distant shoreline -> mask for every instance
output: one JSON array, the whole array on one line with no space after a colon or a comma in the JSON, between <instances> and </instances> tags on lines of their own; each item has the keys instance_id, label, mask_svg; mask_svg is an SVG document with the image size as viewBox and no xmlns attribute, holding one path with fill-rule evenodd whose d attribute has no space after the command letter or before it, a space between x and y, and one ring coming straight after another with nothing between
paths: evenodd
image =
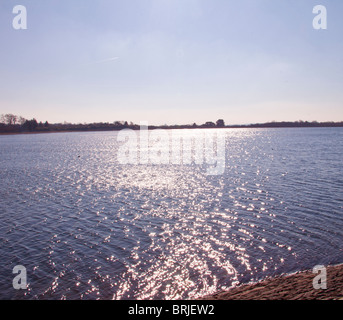
<instances>
[{"instance_id":1,"label":"distant shoreline","mask_svg":"<svg viewBox=\"0 0 343 320\"><path fill-rule=\"evenodd\" d=\"M283 275L274 278L270 278L251 284L243 284L227 291L223 291L210 295L204 296L198 300L343 300L343 264L327 266L327 289L313 289L313 280L317 274L313 273L312 270L301 271L296 273Z\"/></svg>"},{"instance_id":2,"label":"distant shoreline","mask_svg":"<svg viewBox=\"0 0 343 320\"><path fill-rule=\"evenodd\" d=\"M155 126L153 125L148 128L152 130L159 129L167 130L184 129L266 129L297 128L336 128L343 127L343 122L327 122L323 123L315 122L273 122L271 123L252 124L242 125L210 126L200 125L185 125ZM59 133L82 132L104 132L119 131L125 129L140 130L140 125L123 125L116 127L114 127L109 124L104 124L99 124L88 125L58 124L53 124L48 128L40 128L30 131L26 131L20 130L20 125L12 126L13 128L0 127L0 135L34 134L49 133Z\"/></svg>"}]
</instances>

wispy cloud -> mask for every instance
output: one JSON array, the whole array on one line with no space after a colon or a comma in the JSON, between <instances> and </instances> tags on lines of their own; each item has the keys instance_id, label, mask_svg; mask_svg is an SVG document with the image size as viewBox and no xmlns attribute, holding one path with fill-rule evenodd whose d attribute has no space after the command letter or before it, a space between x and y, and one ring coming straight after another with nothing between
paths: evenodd
<instances>
[{"instance_id":1,"label":"wispy cloud","mask_svg":"<svg viewBox=\"0 0 343 320\"><path fill-rule=\"evenodd\" d=\"M90 66L99 64L106 63L113 61L115 61L121 59L117 56L113 57L101 60L89 62L90 63L83 64L83 66Z\"/></svg>"},{"instance_id":2,"label":"wispy cloud","mask_svg":"<svg viewBox=\"0 0 343 320\"><path fill-rule=\"evenodd\" d=\"M96 61L95 60L94 64L98 64L103 63L114 61L119 59L119 57L115 56L117 57L114 57L102 60Z\"/></svg>"}]
</instances>

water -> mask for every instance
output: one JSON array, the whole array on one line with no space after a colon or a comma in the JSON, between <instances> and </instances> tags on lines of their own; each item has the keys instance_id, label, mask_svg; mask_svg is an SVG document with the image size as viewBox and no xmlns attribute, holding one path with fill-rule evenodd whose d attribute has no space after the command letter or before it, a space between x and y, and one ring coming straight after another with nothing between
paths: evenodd
<instances>
[{"instance_id":1,"label":"water","mask_svg":"<svg viewBox=\"0 0 343 320\"><path fill-rule=\"evenodd\" d=\"M206 175L202 165L120 165L117 160L117 132L95 132L0 136L0 299L191 299L269 276L313 268L316 264L343 263L343 169L342 165L343 143L343 128L298 128L294 129L226 129L226 168L224 174L213 176ZM27 268L28 289L17 291L12 288L13 269L18 264ZM181 130L178 134L188 134Z\"/></svg>"}]
</instances>

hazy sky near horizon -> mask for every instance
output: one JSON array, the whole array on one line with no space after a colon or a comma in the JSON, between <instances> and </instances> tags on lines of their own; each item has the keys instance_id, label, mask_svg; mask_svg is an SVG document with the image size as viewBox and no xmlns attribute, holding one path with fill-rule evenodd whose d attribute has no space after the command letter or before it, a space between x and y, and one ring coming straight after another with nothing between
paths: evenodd
<instances>
[{"instance_id":1,"label":"hazy sky near horizon","mask_svg":"<svg viewBox=\"0 0 343 320\"><path fill-rule=\"evenodd\" d=\"M34 0L1 0L0 5L0 113L12 113L48 122L112 122L116 120L147 121L152 124L173 124L202 123L223 118L227 124L264 122L274 120L343 121L343 1L339 0L128 0ZM16 30L12 27L13 7L19 4L27 8L27 30ZM326 5L328 30L315 30L311 24L315 16L312 11L315 5Z\"/></svg>"}]
</instances>

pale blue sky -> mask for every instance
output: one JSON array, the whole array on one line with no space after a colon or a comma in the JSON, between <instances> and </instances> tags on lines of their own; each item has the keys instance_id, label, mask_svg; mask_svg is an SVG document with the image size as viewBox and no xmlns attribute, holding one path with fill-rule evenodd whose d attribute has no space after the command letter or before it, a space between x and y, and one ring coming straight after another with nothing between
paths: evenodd
<instances>
[{"instance_id":1,"label":"pale blue sky","mask_svg":"<svg viewBox=\"0 0 343 320\"><path fill-rule=\"evenodd\" d=\"M171 124L202 123L222 118L229 124L289 120L343 121L343 1L339 0L167 0L37 0L33 1L1 0L0 5L0 113L12 113L48 122L82 122L126 120L136 122L145 120L152 124ZM18 4L25 5L28 13L28 30L16 30L12 29L13 7ZM328 12L328 30L314 30L312 26L314 5L325 5Z\"/></svg>"}]
</instances>

